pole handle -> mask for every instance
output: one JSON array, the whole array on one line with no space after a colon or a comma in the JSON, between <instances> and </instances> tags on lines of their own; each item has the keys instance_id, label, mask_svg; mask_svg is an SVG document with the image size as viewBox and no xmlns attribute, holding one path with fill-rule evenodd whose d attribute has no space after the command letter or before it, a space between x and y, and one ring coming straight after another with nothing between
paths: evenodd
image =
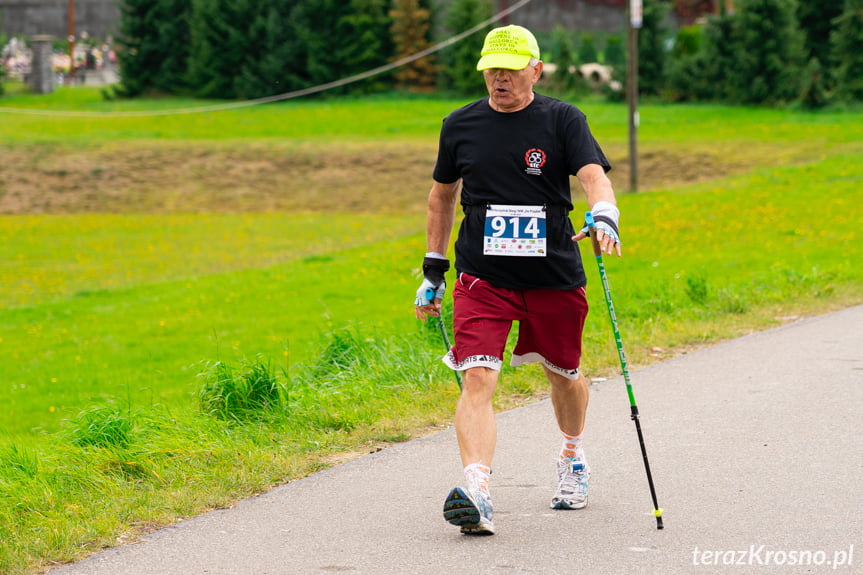
<instances>
[{"instance_id":1,"label":"pole handle","mask_svg":"<svg viewBox=\"0 0 863 575\"><path fill-rule=\"evenodd\" d=\"M590 211L585 212L585 223L588 228L588 232L590 237L595 257L599 259L602 257L602 253L600 245L596 236L596 230L595 221Z\"/></svg>"}]
</instances>

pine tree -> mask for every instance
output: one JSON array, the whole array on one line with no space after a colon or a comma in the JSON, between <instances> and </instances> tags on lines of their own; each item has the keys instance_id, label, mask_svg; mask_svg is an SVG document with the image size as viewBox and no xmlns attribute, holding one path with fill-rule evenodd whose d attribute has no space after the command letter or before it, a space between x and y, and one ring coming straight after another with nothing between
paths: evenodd
<instances>
[{"instance_id":1,"label":"pine tree","mask_svg":"<svg viewBox=\"0 0 863 575\"><path fill-rule=\"evenodd\" d=\"M665 43L668 32L664 24L669 9L668 5L660 0L643 0L642 26L638 34L638 85L640 94L658 94L664 89L667 57L665 47Z\"/></svg>"},{"instance_id":2,"label":"pine tree","mask_svg":"<svg viewBox=\"0 0 863 575\"><path fill-rule=\"evenodd\" d=\"M119 34L117 40L119 48L117 52L121 81L116 91L119 96L134 97L154 87L160 66L165 57L159 35L159 4L151 0L124 0L120 7Z\"/></svg>"},{"instance_id":3,"label":"pine tree","mask_svg":"<svg viewBox=\"0 0 863 575\"><path fill-rule=\"evenodd\" d=\"M336 33L338 40L333 47L334 54L340 65L342 77L362 73L385 65L393 54L393 47L389 32L391 21L389 14L387 0L351 0L349 10L338 19ZM377 77L351 86L348 90L353 92L364 91L374 91L385 87L385 78Z\"/></svg>"},{"instance_id":4,"label":"pine tree","mask_svg":"<svg viewBox=\"0 0 863 575\"><path fill-rule=\"evenodd\" d=\"M394 0L394 7L390 12L392 23L390 30L395 47L396 55L393 59L401 59L417 53L430 47L427 37L430 14L429 10L420 8L417 0ZM433 54L414 61L400 68L395 75L397 83L404 89L419 91L428 91L433 88L435 81L435 68Z\"/></svg>"},{"instance_id":5,"label":"pine tree","mask_svg":"<svg viewBox=\"0 0 863 575\"><path fill-rule=\"evenodd\" d=\"M261 0L252 6L253 13L248 31L249 45L243 56L243 61L239 75L234 78L234 87L238 96L245 99L254 99L288 92L308 86L304 74L306 58L304 48L297 40L297 32L293 29L297 21L298 2L294 0Z\"/></svg>"},{"instance_id":6,"label":"pine tree","mask_svg":"<svg viewBox=\"0 0 863 575\"><path fill-rule=\"evenodd\" d=\"M803 36L796 19L796 0L740 0L735 3L737 22L735 52L736 66L733 70L733 98L741 102L776 104L793 100L801 93L801 82L804 76L804 59Z\"/></svg>"},{"instance_id":7,"label":"pine tree","mask_svg":"<svg viewBox=\"0 0 863 575\"><path fill-rule=\"evenodd\" d=\"M863 100L863 0L845 0L842 15L835 20L836 28L831 36L832 56L835 63L834 71L837 87L836 94L842 100Z\"/></svg>"},{"instance_id":8,"label":"pine tree","mask_svg":"<svg viewBox=\"0 0 863 575\"><path fill-rule=\"evenodd\" d=\"M443 87L454 90L464 96L478 96L484 94L486 90L482 74L476 68L485 37L492 26L487 27L465 38L447 49L442 56L442 69ZM454 0L449 6L444 17L444 25L448 36L454 36L471 28L492 16L492 7L488 0Z\"/></svg>"},{"instance_id":9,"label":"pine tree","mask_svg":"<svg viewBox=\"0 0 863 575\"><path fill-rule=\"evenodd\" d=\"M702 48L693 64L689 89L693 99L700 100L732 101L734 91L730 78L737 68L736 51L735 47L737 40L736 29L737 15L724 12L717 17L708 19L708 23L703 31L704 36L701 44Z\"/></svg>"},{"instance_id":10,"label":"pine tree","mask_svg":"<svg viewBox=\"0 0 863 575\"><path fill-rule=\"evenodd\" d=\"M241 72L245 55L253 44L253 40L249 38L249 30L253 28L254 16L252 5L256 0L193 0L193 14L191 30L191 47L188 72L188 80L190 87L196 95L206 98L233 98L237 96L236 81Z\"/></svg>"},{"instance_id":11,"label":"pine tree","mask_svg":"<svg viewBox=\"0 0 863 575\"><path fill-rule=\"evenodd\" d=\"M842 2L838 1L826 2L818 2L802 0L798 2L797 11L797 16L800 27L805 34L805 41L806 59L817 58L822 67L830 66L831 61L831 54L830 35L834 28L833 21L842 14Z\"/></svg>"},{"instance_id":12,"label":"pine tree","mask_svg":"<svg viewBox=\"0 0 863 575\"><path fill-rule=\"evenodd\" d=\"M306 47L307 55L306 69L312 85L318 85L334 81L347 75L342 64L336 55L336 51L341 41L337 33L339 26L339 20L342 16L350 13L350 0L302 0L302 8L304 16L304 23L300 32L300 38Z\"/></svg>"},{"instance_id":13,"label":"pine tree","mask_svg":"<svg viewBox=\"0 0 863 575\"><path fill-rule=\"evenodd\" d=\"M190 24L192 8L192 0L159 0L156 13L157 19L157 33L161 47L162 57L158 72L153 81L153 85L157 90L168 93L175 93L182 92L185 86L190 47Z\"/></svg>"},{"instance_id":14,"label":"pine tree","mask_svg":"<svg viewBox=\"0 0 863 575\"><path fill-rule=\"evenodd\" d=\"M188 64L190 32L191 0L125 0L120 6L119 34L117 42L119 46L118 54L121 82L114 90L115 95L133 97L149 90L171 93L183 92L185 85L185 76Z\"/></svg>"}]
</instances>

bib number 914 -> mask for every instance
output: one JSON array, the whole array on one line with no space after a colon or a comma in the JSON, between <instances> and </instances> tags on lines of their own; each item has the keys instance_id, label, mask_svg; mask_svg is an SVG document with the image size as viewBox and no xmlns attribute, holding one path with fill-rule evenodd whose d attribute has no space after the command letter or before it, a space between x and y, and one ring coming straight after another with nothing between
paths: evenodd
<instances>
[{"instance_id":1,"label":"bib number 914","mask_svg":"<svg viewBox=\"0 0 863 575\"><path fill-rule=\"evenodd\" d=\"M544 232L540 228L540 221L537 217L526 218L512 217L507 219L501 216L495 216L490 222L493 237L527 238L536 239ZM544 229L544 220L542 226Z\"/></svg>"},{"instance_id":2,"label":"bib number 914","mask_svg":"<svg viewBox=\"0 0 863 575\"><path fill-rule=\"evenodd\" d=\"M488 255L516 256L527 257L544 257L546 253L546 212L542 206L516 206L492 205L487 208L484 235L484 245L483 254Z\"/></svg>"}]
</instances>

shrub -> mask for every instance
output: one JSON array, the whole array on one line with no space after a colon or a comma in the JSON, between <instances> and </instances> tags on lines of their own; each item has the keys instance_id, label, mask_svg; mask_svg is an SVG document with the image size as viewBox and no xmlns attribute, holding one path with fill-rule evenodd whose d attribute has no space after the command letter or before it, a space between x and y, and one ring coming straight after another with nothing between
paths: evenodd
<instances>
[{"instance_id":1,"label":"shrub","mask_svg":"<svg viewBox=\"0 0 863 575\"><path fill-rule=\"evenodd\" d=\"M279 382L271 364L259 358L254 361L242 363L238 370L223 362L207 363L203 372L199 375L205 382L199 391L199 405L202 412L224 420L242 421L252 419L268 409L281 405L284 386Z\"/></svg>"},{"instance_id":2,"label":"shrub","mask_svg":"<svg viewBox=\"0 0 863 575\"><path fill-rule=\"evenodd\" d=\"M810 61L806 73L806 77L803 91L800 98L800 104L803 109L816 109L824 106L827 102L827 97L824 82L824 76L821 64L818 59L813 57Z\"/></svg>"},{"instance_id":3,"label":"shrub","mask_svg":"<svg viewBox=\"0 0 863 575\"><path fill-rule=\"evenodd\" d=\"M702 32L700 26L683 26L678 31L668 64L667 70L666 85L662 96L669 101L688 101L697 100L711 95L700 88L700 80L704 73L703 71L705 62L702 56Z\"/></svg>"},{"instance_id":4,"label":"shrub","mask_svg":"<svg viewBox=\"0 0 863 575\"><path fill-rule=\"evenodd\" d=\"M623 43L620 36L610 36L607 40L603 56L604 64L610 66L615 69L625 67L626 63L626 55L623 47Z\"/></svg>"},{"instance_id":5,"label":"shrub","mask_svg":"<svg viewBox=\"0 0 863 575\"><path fill-rule=\"evenodd\" d=\"M93 407L83 411L72 421L67 433L72 444L80 446L91 446L103 448L125 448L130 444L134 423L132 414L129 409L123 410L114 405L106 405Z\"/></svg>"},{"instance_id":6,"label":"shrub","mask_svg":"<svg viewBox=\"0 0 863 575\"><path fill-rule=\"evenodd\" d=\"M593 63L598 61L598 53L594 43L593 38L590 34L583 34L581 42L578 51L578 61L581 63Z\"/></svg>"},{"instance_id":7,"label":"shrub","mask_svg":"<svg viewBox=\"0 0 863 575\"><path fill-rule=\"evenodd\" d=\"M700 274L689 277L686 278L686 292L691 301L699 305L705 305L707 302L709 294L708 283L706 277Z\"/></svg>"},{"instance_id":8,"label":"shrub","mask_svg":"<svg viewBox=\"0 0 863 575\"><path fill-rule=\"evenodd\" d=\"M550 88L560 97L572 97L590 92L591 88L587 80L577 73L577 68L580 62L573 48L572 37L568 31L562 27L557 27L553 32L553 44L556 48L556 58L553 62L557 68L551 78Z\"/></svg>"}]
</instances>

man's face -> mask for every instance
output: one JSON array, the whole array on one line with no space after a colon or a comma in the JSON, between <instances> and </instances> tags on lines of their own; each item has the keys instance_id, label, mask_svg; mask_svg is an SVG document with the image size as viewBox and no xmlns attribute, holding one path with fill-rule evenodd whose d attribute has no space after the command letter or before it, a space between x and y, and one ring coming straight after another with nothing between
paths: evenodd
<instances>
[{"instance_id":1,"label":"man's face","mask_svg":"<svg viewBox=\"0 0 863 575\"><path fill-rule=\"evenodd\" d=\"M540 77L543 63L539 62L535 67L528 66L521 70L514 70L494 68L484 70L483 75L490 97L490 104L493 109L502 112L513 112L523 109L533 101L533 86Z\"/></svg>"}]
</instances>

